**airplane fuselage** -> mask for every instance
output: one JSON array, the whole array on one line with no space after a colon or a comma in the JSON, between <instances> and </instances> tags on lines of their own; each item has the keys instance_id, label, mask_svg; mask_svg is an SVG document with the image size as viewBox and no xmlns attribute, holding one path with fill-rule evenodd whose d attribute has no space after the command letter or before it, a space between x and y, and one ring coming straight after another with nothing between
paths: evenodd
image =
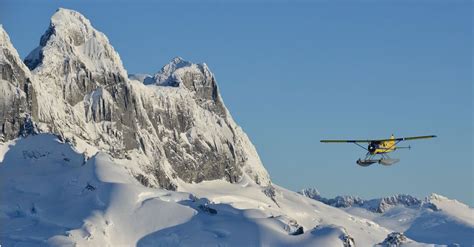
<instances>
[{"instance_id":1,"label":"airplane fuselage","mask_svg":"<svg viewBox=\"0 0 474 247\"><path fill-rule=\"evenodd\" d=\"M368 151L364 159L358 159L356 163L361 166L369 166L372 164L377 163L388 166L397 163L400 159L392 159L385 153L389 153L399 149L405 148L410 149L410 146L406 147L398 147L395 145L402 141L406 141L433 138L437 135L414 136L408 137L395 138L393 133L390 138L386 139L374 139L370 140L366 139L354 140L321 140L322 143L352 143ZM361 143L369 143L366 149ZM376 155L380 155L380 158L375 158Z\"/></svg>"},{"instance_id":2,"label":"airplane fuselage","mask_svg":"<svg viewBox=\"0 0 474 247\"><path fill-rule=\"evenodd\" d=\"M374 155L376 154L380 154L392 152L396 150L396 147L395 138L393 135L389 138L394 140L384 141L376 141L370 142L367 149L369 152L369 153Z\"/></svg>"}]
</instances>

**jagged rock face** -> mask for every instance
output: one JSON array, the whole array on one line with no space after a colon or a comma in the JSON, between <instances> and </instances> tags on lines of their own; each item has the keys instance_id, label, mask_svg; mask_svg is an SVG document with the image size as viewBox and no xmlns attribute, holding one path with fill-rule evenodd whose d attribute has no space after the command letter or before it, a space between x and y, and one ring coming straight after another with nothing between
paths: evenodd
<instances>
[{"instance_id":1,"label":"jagged rock face","mask_svg":"<svg viewBox=\"0 0 474 247\"><path fill-rule=\"evenodd\" d=\"M8 36L0 25L0 140L8 141L28 132L25 126L25 122L32 114L36 114L36 109L35 94L30 80L30 76L29 72L19 58L16 50L12 47Z\"/></svg>"},{"instance_id":2,"label":"jagged rock face","mask_svg":"<svg viewBox=\"0 0 474 247\"><path fill-rule=\"evenodd\" d=\"M344 208L350 207L354 205L363 205L364 201L361 198L352 196L336 196L336 197L332 199L328 199L326 204L331 205L335 207Z\"/></svg>"},{"instance_id":3,"label":"jagged rock face","mask_svg":"<svg viewBox=\"0 0 474 247\"><path fill-rule=\"evenodd\" d=\"M226 117L227 111L218 92L217 84L213 74L210 71L206 64L193 64L178 57L173 59L170 63L164 66L161 71L154 75L153 79L157 85L179 87L183 87L195 93L196 99L200 106L213 112L224 118Z\"/></svg>"},{"instance_id":4,"label":"jagged rock face","mask_svg":"<svg viewBox=\"0 0 474 247\"><path fill-rule=\"evenodd\" d=\"M397 195L389 197L382 198L374 201L375 202L371 209L376 212L381 213L385 212L388 209L394 206L398 206L399 205L407 207L419 207L422 205L422 201L419 199L415 197L409 195L399 194L401 195Z\"/></svg>"},{"instance_id":5,"label":"jagged rock face","mask_svg":"<svg viewBox=\"0 0 474 247\"><path fill-rule=\"evenodd\" d=\"M353 206L361 206L366 202L362 199L358 197L352 196L337 196L334 198L326 198L322 197L317 189L311 188L307 188L309 189L304 189L299 192L301 194L305 196L324 203L331 206L341 208L345 208Z\"/></svg>"},{"instance_id":6,"label":"jagged rock face","mask_svg":"<svg viewBox=\"0 0 474 247\"><path fill-rule=\"evenodd\" d=\"M139 137L137 131L139 127L135 120L139 121L144 118L137 113L133 94L131 90L131 85L127 82L126 73L119 57L104 35L93 28L88 20L78 13L70 10L60 9L53 16L49 27L40 40L40 46L30 53L25 60L26 65L31 68L40 101L38 108L38 117L34 120L40 123L41 130L45 132L51 132L67 138L82 138L94 146L101 146L111 152L116 156L120 156L124 151L139 148Z\"/></svg>"},{"instance_id":7,"label":"jagged rock face","mask_svg":"<svg viewBox=\"0 0 474 247\"><path fill-rule=\"evenodd\" d=\"M38 126L39 131L53 133L69 141L78 148L88 149L88 145L111 154L115 158L135 159L140 165L142 172L133 175L140 181L150 186L159 186L170 189L175 189L178 182L200 182L204 180L223 179L234 182L246 174L259 183L269 184L269 178L251 142L242 130L234 122L223 103L214 76L205 64L193 64L177 57L153 77L154 85L145 85L141 82L128 79L119 56L104 35L93 28L87 19L75 11L60 9L53 15L49 28L41 38L40 45L24 60L31 70L31 84L38 102L31 105L30 109L36 109L32 119ZM15 83L9 76L8 82Z\"/></svg>"},{"instance_id":8,"label":"jagged rock face","mask_svg":"<svg viewBox=\"0 0 474 247\"><path fill-rule=\"evenodd\" d=\"M340 208L346 208L355 206L364 208L373 212L380 213L384 213L389 209L396 206L402 206L414 208L429 207L435 210L435 206L427 201L423 201L417 198L410 195L399 194L393 196L369 200L365 200L359 197L353 196L337 196L334 198L328 198L322 197L317 189L311 188L301 190L299 193L313 199L324 203L328 205Z\"/></svg>"},{"instance_id":9,"label":"jagged rock face","mask_svg":"<svg viewBox=\"0 0 474 247\"><path fill-rule=\"evenodd\" d=\"M388 234L385 240L377 245L378 246L391 247L395 247L403 245L403 244L408 242L408 239L403 235L405 234L397 232L393 232L389 234Z\"/></svg>"},{"instance_id":10,"label":"jagged rock face","mask_svg":"<svg viewBox=\"0 0 474 247\"><path fill-rule=\"evenodd\" d=\"M302 190L298 192L300 194L315 200L317 200L322 197L321 196L320 192L317 189L313 188L305 188L307 189L302 189Z\"/></svg>"}]
</instances>

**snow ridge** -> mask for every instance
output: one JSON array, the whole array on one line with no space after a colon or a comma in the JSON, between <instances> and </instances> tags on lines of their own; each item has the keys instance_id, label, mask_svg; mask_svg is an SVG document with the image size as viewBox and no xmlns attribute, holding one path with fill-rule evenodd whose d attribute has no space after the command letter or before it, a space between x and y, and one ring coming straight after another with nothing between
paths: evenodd
<instances>
[{"instance_id":1,"label":"snow ridge","mask_svg":"<svg viewBox=\"0 0 474 247\"><path fill-rule=\"evenodd\" d=\"M103 33L94 29L89 20L76 11L59 9L53 16L49 27L41 38L40 45L24 60L28 67L23 64L4 30L0 27L0 199L0 238L5 245L44 246L150 246L163 245L258 246L372 246L376 244L411 246L427 246L414 241L443 244L456 243L472 245L473 220L471 208L438 195L433 195L425 202L407 195L402 195L366 201L360 198L347 196L330 199L323 198L316 189L303 191L304 196L272 184L268 174L248 137L232 118L221 98L215 77L206 64L196 64L177 57L153 76L128 76L119 57Z\"/></svg>"},{"instance_id":2,"label":"snow ridge","mask_svg":"<svg viewBox=\"0 0 474 247\"><path fill-rule=\"evenodd\" d=\"M471 237L474 233L474 209L458 201L449 199L441 195L433 194L422 200L409 195L396 195L389 197L367 200L351 196L339 196L331 199L323 198L316 189L311 188L302 190L298 193L315 200L341 209L355 216L366 218L375 222L393 231L393 233L387 236L387 239L379 244L381 246L398 246L404 243L410 246L410 240L405 239L408 237L420 242L448 245L453 244L459 244L462 246L470 246L474 244L474 239Z\"/></svg>"},{"instance_id":3,"label":"snow ridge","mask_svg":"<svg viewBox=\"0 0 474 247\"><path fill-rule=\"evenodd\" d=\"M364 208L377 213L383 213L387 210L393 207L398 206L402 206L415 208L419 208L430 202L428 201L425 202L417 198L410 195L403 194L399 194L387 197L380 198L368 200L365 200L359 197L355 196L337 196L334 198L325 198L321 196L318 190L313 188L303 189L299 193L312 199L317 200L329 205L340 208L346 208L355 206ZM430 204L425 206L431 206Z\"/></svg>"},{"instance_id":4,"label":"snow ridge","mask_svg":"<svg viewBox=\"0 0 474 247\"><path fill-rule=\"evenodd\" d=\"M145 187L130 175L130 171L135 169L137 160L117 159L101 151L89 158L69 144L50 134L40 134L19 139L12 145L4 149L0 147L0 156L5 156L0 165L0 219L2 244L9 246L19 245L24 246L153 246L161 245L172 246L192 246L196 245L213 246L350 246L370 246L383 240L390 231L370 221L351 216L344 212L275 185L273 200L260 191L264 188L246 176L237 184L218 179L195 184L185 183L180 184L181 192Z\"/></svg>"}]
</instances>

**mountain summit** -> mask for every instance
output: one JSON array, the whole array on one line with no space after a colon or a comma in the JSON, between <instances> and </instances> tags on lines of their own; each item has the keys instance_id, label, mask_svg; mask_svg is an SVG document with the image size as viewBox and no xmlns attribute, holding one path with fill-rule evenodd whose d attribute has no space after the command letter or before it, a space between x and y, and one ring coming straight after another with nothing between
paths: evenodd
<instances>
[{"instance_id":1,"label":"mountain summit","mask_svg":"<svg viewBox=\"0 0 474 247\"><path fill-rule=\"evenodd\" d=\"M104 34L96 30L86 18L75 10L59 9L54 15L38 46L22 61L5 31L0 27L0 244L7 246L228 246L375 246L433 246L425 243L471 245L474 226L471 208L438 195L431 196L430 205L419 210L420 200L404 195L367 202L357 197L343 197L334 200L322 198L317 190L308 190L302 195L273 184L249 138L233 120L222 99L215 76L206 64L196 64L177 57L153 75L128 75L117 53Z\"/></svg>"},{"instance_id":2,"label":"mountain summit","mask_svg":"<svg viewBox=\"0 0 474 247\"><path fill-rule=\"evenodd\" d=\"M94 29L89 20L76 11L60 8L56 12L52 17L49 27L40 39L40 45L26 57L25 62L30 69L33 70L40 66L51 70L55 69L64 73L69 69L73 69L77 67L86 69L92 73L106 74L110 73L122 78L126 78L126 72L123 67L122 62L118 54L110 44L106 36L102 33ZM80 72L72 70L71 73L75 73ZM78 61L81 64L73 64Z\"/></svg>"},{"instance_id":3,"label":"mountain summit","mask_svg":"<svg viewBox=\"0 0 474 247\"><path fill-rule=\"evenodd\" d=\"M6 33L2 34L2 47L8 47L3 50L2 66L8 66L15 69L2 70L3 84L11 86L2 91L5 99L15 97L16 110L8 113L7 124L1 138L8 140L17 137L28 113L39 132L56 134L90 157L98 151L104 151L117 158L125 158L137 162L141 166L131 171L144 185L176 189L180 180L188 183L219 179L235 182L246 176L259 183L270 184L269 177L248 137L232 119L221 98L214 75L205 64L194 64L177 57L154 76L156 83L148 85L129 79L118 54L114 49L105 35L95 29L87 18L74 10L60 9L52 16L49 27L41 38L39 46L26 57L24 66L10 42ZM16 97L14 86L24 92Z\"/></svg>"}]
</instances>

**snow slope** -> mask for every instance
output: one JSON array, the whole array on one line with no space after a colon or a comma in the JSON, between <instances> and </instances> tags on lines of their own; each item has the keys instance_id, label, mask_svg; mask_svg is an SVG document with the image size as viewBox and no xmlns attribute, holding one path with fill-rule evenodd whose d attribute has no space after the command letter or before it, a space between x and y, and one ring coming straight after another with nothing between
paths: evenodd
<instances>
[{"instance_id":1,"label":"snow slope","mask_svg":"<svg viewBox=\"0 0 474 247\"><path fill-rule=\"evenodd\" d=\"M130 174L133 164L123 160L115 159L101 152L88 159L67 143L63 143L55 136L48 134L40 134L17 140L6 147L1 148L4 159L0 164L0 237L2 245L40 246L44 245L59 246L145 246L193 246L197 243L202 246L342 246L349 246L352 240L359 246L368 246L381 242L390 231L371 221L350 215L341 210L310 199L275 185L275 195L271 198L264 193L266 188L255 183L252 179L246 178L236 184L218 180L192 184L183 183L181 193L143 186ZM304 234L292 235L300 225L304 228ZM412 241L415 246L420 245Z\"/></svg>"},{"instance_id":2,"label":"snow slope","mask_svg":"<svg viewBox=\"0 0 474 247\"><path fill-rule=\"evenodd\" d=\"M402 232L408 237L420 242L442 244L459 244L462 246L474 246L474 209L458 201L449 199L441 195L433 194L423 200L407 195L397 195L390 197L367 200L352 196L339 196L332 199L328 199L321 196L317 190L313 189L306 189L299 193L314 199L342 209L350 214L373 221L386 228L396 232Z\"/></svg>"},{"instance_id":3,"label":"snow slope","mask_svg":"<svg viewBox=\"0 0 474 247\"><path fill-rule=\"evenodd\" d=\"M220 95L215 77L206 64L195 64L176 57L154 75L128 75L118 55L104 34L96 30L84 16L72 10L59 9L53 16L49 27L41 38L39 46L22 62L4 30L0 27L0 149L0 246L295 246L370 246L374 245L429 246L391 231L396 228L370 215L358 217L356 213L330 206L272 184L270 178L249 138L233 120ZM422 224L407 224L420 235L409 235L428 242L441 242L424 233L434 229ZM449 211L453 204L435 195L437 212ZM459 222L471 213L458 204Z\"/></svg>"}]
</instances>

